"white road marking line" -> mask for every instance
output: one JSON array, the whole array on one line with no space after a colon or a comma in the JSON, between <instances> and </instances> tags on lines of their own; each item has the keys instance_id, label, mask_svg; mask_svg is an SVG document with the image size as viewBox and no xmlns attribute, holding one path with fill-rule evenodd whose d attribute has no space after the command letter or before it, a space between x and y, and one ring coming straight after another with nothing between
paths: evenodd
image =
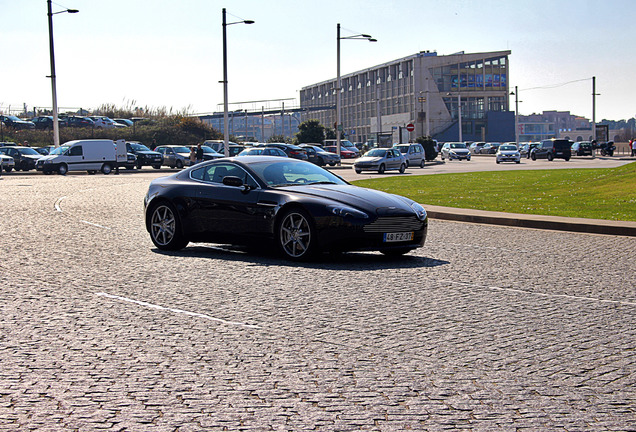
<instances>
[{"instance_id":1,"label":"white road marking line","mask_svg":"<svg viewBox=\"0 0 636 432\"><path fill-rule=\"evenodd\" d=\"M101 228L105 229L110 230L111 228L94 223L83 220L79 221L81 222L90 225L100 228Z\"/></svg>"},{"instance_id":2,"label":"white road marking line","mask_svg":"<svg viewBox=\"0 0 636 432\"><path fill-rule=\"evenodd\" d=\"M192 312L174 308L168 308L150 303L110 294L101 292L100 293L96 293L96 295L112 299L118 300L135 304L153 309L166 311L210 320L218 322L222 324L239 326L247 328L260 328L260 326L224 320L219 318L212 317L212 316L200 313Z\"/></svg>"},{"instance_id":3,"label":"white road marking line","mask_svg":"<svg viewBox=\"0 0 636 432\"><path fill-rule=\"evenodd\" d=\"M60 206L62 200L66 199L68 197L64 196L62 197L60 197L56 202L54 206L55 210L59 212L62 212L62 210Z\"/></svg>"},{"instance_id":4,"label":"white road marking line","mask_svg":"<svg viewBox=\"0 0 636 432\"><path fill-rule=\"evenodd\" d=\"M504 291L525 294L547 297L561 298L586 301L591 301L605 303L609 303L633 306L636 306L636 302L623 301L602 299L598 298L568 295L564 294L554 294L529 291L511 288L507 288L467 283L447 280L438 280L437 282L459 285L477 288L483 288L500 291Z\"/></svg>"}]
</instances>

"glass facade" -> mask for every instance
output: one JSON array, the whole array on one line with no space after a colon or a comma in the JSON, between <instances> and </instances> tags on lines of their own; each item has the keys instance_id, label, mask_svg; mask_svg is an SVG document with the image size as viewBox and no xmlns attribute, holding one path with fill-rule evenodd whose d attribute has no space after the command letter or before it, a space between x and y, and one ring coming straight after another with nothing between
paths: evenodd
<instances>
[{"instance_id":1,"label":"glass facade","mask_svg":"<svg viewBox=\"0 0 636 432\"><path fill-rule=\"evenodd\" d=\"M351 141L364 141L373 133L378 132L378 122L381 132L390 132L411 122L419 124L418 134L423 132L425 117L433 123L435 131L447 128L459 119L458 94L461 104L462 130L469 134L479 133L486 128L485 121L489 111L508 111L508 51L499 53L463 54L444 56L418 54L341 77L341 111L343 130ZM336 81L332 80L303 88L300 93L301 108L307 108L302 119L318 119L324 126L333 127L336 120ZM436 104L434 109L429 103L441 103L441 110ZM427 94L429 101L423 102Z\"/></svg>"}]
</instances>

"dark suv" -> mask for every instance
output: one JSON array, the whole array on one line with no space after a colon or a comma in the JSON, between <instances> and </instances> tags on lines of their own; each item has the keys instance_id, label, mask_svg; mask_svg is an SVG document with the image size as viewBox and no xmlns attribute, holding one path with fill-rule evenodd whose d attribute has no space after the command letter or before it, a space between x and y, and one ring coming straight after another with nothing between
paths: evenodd
<instances>
[{"instance_id":1,"label":"dark suv","mask_svg":"<svg viewBox=\"0 0 636 432\"><path fill-rule=\"evenodd\" d=\"M138 142L126 142L127 152L135 155L137 159L136 162L137 168L140 169L144 166L148 165L156 169L160 169L163 162L163 157L161 153L151 150L144 145Z\"/></svg>"},{"instance_id":2,"label":"dark suv","mask_svg":"<svg viewBox=\"0 0 636 432\"><path fill-rule=\"evenodd\" d=\"M532 160L544 158L551 162L555 158L561 158L569 161L571 157L571 143L569 140L561 139L550 139L548 140L543 140L536 148L532 149L530 156Z\"/></svg>"}]
</instances>

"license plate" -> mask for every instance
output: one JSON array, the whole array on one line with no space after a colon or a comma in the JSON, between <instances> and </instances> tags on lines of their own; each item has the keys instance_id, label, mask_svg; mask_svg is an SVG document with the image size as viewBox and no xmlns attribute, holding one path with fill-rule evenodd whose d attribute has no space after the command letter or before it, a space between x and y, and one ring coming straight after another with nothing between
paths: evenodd
<instances>
[{"instance_id":1,"label":"license plate","mask_svg":"<svg viewBox=\"0 0 636 432\"><path fill-rule=\"evenodd\" d=\"M384 242L396 242L409 241L413 240L414 234L414 232L400 232L398 233L385 233L384 236Z\"/></svg>"}]
</instances>

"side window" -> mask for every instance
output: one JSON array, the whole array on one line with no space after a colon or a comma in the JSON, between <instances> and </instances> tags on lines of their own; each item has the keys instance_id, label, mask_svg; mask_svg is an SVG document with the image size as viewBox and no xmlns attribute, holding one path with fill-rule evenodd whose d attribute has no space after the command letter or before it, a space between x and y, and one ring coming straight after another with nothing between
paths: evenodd
<instances>
[{"instance_id":1,"label":"side window","mask_svg":"<svg viewBox=\"0 0 636 432\"><path fill-rule=\"evenodd\" d=\"M212 183L222 184L224 177L229 176L237 177L242 179L244 183L254 188L258 188L258 185L246 171L236 165L225 163L217 164L209 165L200 169L194 170L191 174L192 178Z\"/></svg>"},{"instance_id":2,"label":"side window","mask_svg":"<svg viewBox=\"0 0 636 432\"><path fill-rule=\"evenodd\" d=\"M69 150L69 156L82 156L83 154L82 146L78 145L78 146L71 147Z\"/></svg>"}]
</instances>

